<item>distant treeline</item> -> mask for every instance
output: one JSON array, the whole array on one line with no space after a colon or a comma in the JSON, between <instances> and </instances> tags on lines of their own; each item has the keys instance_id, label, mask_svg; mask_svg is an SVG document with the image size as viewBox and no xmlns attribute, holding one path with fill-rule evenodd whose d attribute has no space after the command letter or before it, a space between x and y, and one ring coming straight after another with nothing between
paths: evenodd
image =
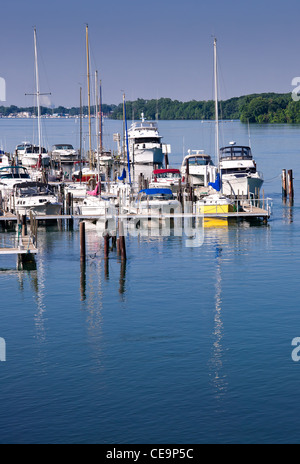
<instances>
[{"instance_id":1,"label":"distant treeline","mask_svg":"<svg viewBox=\"0 0 300 464\"><path fill-rule=\"evenodd\" d=\"M267 93L265 94L256 94L234 98L219 103L220 118L226 120L239 119L244 123L250 122L251 123L300 123L300 102L294 102L290 93L286 94ZM140 119L142 112L147 120L213 120L215 117L215 105L213 101L198 101L182 102L166 98L162 98L158 100L149 100L139 99L135 101L128 101L126 104L127 116L128 120ZM56 114L68 116L77 116L81 113L79 108L67 108L60 106L61 107L51 109L42 107L42 115L51 115ZM123 104L117 105L103 105L102 110L105 115L111 119L122 120L123 116ZM0 114L7 116L14 114L28 112L32 114L36 114L36 109L32 107L28 108L19 108L15 106L7 107L0 107ZM88 115L88 108L84 106L83 111L84 115ZM91 112L94 113L94 107Z\"/></svg>"}]
</instances>

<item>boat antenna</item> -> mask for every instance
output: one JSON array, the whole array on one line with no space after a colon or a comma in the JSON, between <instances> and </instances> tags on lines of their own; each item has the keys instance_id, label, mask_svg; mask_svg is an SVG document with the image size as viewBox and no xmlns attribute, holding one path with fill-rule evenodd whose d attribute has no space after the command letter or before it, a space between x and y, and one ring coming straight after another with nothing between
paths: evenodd
<instances>
[{"instance_id":1,"label":"boat antenna","mask_svg":"<svg viewBox=\"0 0 300 464\"><path fill-rule=\"evenodd\" d=\"M249 147L252 148L251 145L251 137L250 126L250 122L248 118L248 135L249 143Z\"/></svg>"}]
</instances>

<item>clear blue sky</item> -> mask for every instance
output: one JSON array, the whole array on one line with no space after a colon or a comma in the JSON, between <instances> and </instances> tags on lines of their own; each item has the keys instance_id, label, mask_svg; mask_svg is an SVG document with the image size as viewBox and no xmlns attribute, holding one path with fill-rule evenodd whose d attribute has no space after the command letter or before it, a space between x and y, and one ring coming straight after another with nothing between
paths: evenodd
<instances>
[{"instance_id":1,"label":"clear blue sky","mask_svg":"<svg viewBox=\"0 0 300 464\"><path fill-rule=\"evenodd\" d=\"M89 23L92 64L93 69L98 69L103 82L104 103L120 103L122 89L126 92L127 99L167 97L184 101L210 99L213 95L213 35L218 37L221 99L258 92L288 92L292 90L291 83L293 77L300 76L300 0L277 1L265 0L206 0L127 0L79 0L28 0L6 0L1 11L0 75L7 80L7 104L32 105L32 97L25 97L24 93L33 91L34 74L33 26L37 26L40 58L41 90L52 93L51 103L57 105L78 106L80 82L86 90L85 23Z\"/></svg>"}]
</instances>

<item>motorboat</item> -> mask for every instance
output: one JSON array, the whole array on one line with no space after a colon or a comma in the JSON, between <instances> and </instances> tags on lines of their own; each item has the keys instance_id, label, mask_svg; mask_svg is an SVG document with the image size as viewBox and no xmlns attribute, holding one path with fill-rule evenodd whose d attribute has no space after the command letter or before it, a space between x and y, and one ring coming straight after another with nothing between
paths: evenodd
<instances>
[{"instance_id":1,"label":"motorboat","mask_svg":"<svg viewBox=\"0 0 300 464\"><path fill-rule=\"evenodd\" d=\"M252 154L251 148L246 146L237 146L235 142L231 142L229 146L220 149L220 171L223 185L222 190L223 194L230 196L242 196L246 197L251 196L258 196L264 181L263 176L260 172L257 171L257 166Z\"/></svg>"},{"instance_id":2,"label":"motorboat","mask_svg":"<svg viewBox=\"0 0 300 464\"><path fill-rule=\"evenodd\" d=\"M16 146L16 148L15 152L17 156L18 162L19 163L23 162L22 161L22 158L25 153L26 149L32 146L32 143L27 141L25 141L20 144Z\"/></svg>"},{"instance_id":3,"label":"motorboat","mask_svg":"<svg viewBox=\"0 0 300 464\"><path fill-rule=\"evenodd\" d=\"M182 178L183 182L187 182L191 183L195 187L208 187L209 183L215 181L217 172L217 168L214 164L210 155L205 154L205 152L201 150L189 150L189 154L184 158L181 169Z\"/></svg>"},{"instance_id":4,"label":"motorboat","mask_svg":"<svg viewBox=\"0 0 300 464\"><path fill-rule=\"evenodd\" d=\"M182 179L181 173L179 169L159 169L153 171L151 181L148 188L167 188L171 189L174 194L178 191L180 183Z\"/></svg>"},{"instance_id":5,"label":"motorboat","mask_svg":"<svg viewBox=\"0 0 300 464\"><path fill-rule=\"evenodd\" d=\"M99 182L99 178L100 176L102 182L103 178L105 179L105 174L101 173L99 177L99 170L88 167L82 167L84 168L74 171L72 175L72 179L74 182L81 183L87 183L92 180L95 180L95 182Z\"/></svg>"},{"instance_id":6,"label":"motorboat","mask_svg":"<svg viewBox=\"0 0 300 464\"><path fill-rule=\"evenodd\" d=\"M31 212L34 214L42 216L57 216L61 214L62 207L62 203L58 202L57 198L49 185L38 182L26 182L15 185L13 194L14 198L13 201L15 214L27 215Z\"/></svg>"},{"instance_id":7,"label":"motorboat","mask_svg":"<svg viewBox=\"0 0 300 464\"><path fill-rule=\"evenodd\" d=\"M0 168L0 191L3 198L10 194L13 190L14 186L19 183L22 183L26 181L30 181L30 176L26 168L19 166L5 166Z\"/></svg>"},{"instance_id":8,"label":"motorboat","mask_svg":"<svg viewBox=\"0 0 300 464\"><path fill-rule=\"evenodd\" d=\"M98 159L100 167L101 166L112 166L114 162L114 158L111 152L112 151L102 151L102 152L98 154L96 152L96 156Z\"/></svg>"},{"instance_id":9,"label":"motorboat","mask_svg":"<svg viewBox=\"0 0 300 464\"><path fill-rule=\"evenodd\" d=\"M215 192L205 196L196 202L196 213L206 215L206 214L213 215L217 215L231 213L236 211L235 204L233 201L221 193L219 192Z\"/></svg>"},{"instance_id":10,"label":"motorboat","mask_svg":"<svg viewBox=\"0 0 300 464\"><path fill-rule=\"evenodd\" d=\"M171 189L162 189L145 189L140 191L135 202L131 205L130 212L132 213L141 214L152 213L156 215L161 214L170 214L178 212L181 212L181 203L175 199L174 195Z\"/></svg>"},{"instance_id":11,"label":"motorboat","mask_svg":"<svg viewBox=\"0 0 300 464\"><path fill-rule=\"evenodd\" d=\"M48 167L50 164L51 158L46 149L45 148L34 145L30 145L25 147L24 153L22 156L22 166L29 168L37 168Z\"/></svg>"},{"instance_id":12,"label":"motorboat","mask_svg":"<svg viewBox=\"0 0 300 464\"><path fill-rule=\"evenodd\" d=\"M7 168L7 172L9 172L9 168L11 165L10 160L6 153L4 151L0 150L0 168Z\"/></svg>"},{"instance_id":13,"label":"motorboat","mask_svg":"<svg viewBox=\"0 0 300 464\"><path fill-rule=\"evenodd\" d=\"M154 122L146 122L144 115L142 112L142 121L133 123L128 131L129 156L131 164L156 164L160 165L163 164L164 158L162 140L162 138L159 134L157 124Z\"/></svg>"},{"instance_id":14,"label":"motorboat","mask_svg":"<svg viewBox=\"0 0 300 464\"><path fill-rule=\"evenodd\" d=\"M73 145L69 144L57 144L53 146L51 150L52 158L53 161L61 163L72 163L79 160L79 153L78 151L74 149Z\"/></svg>"}]
</instances>

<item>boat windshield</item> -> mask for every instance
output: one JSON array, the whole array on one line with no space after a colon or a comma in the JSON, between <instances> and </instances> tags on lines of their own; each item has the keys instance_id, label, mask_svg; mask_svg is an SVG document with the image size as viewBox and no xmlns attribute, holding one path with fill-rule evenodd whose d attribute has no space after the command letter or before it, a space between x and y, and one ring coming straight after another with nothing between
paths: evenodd
<instances>
[{"instance_id":1,"label":"boat windshield","mask_svg":"<svg viewBox=\"0 0 300 464\"><path fill-rule=\"evenodd\" d=\"M44 196L53 195L53 193L50 188L46 185L44 184L35 183L31 184L29 183L27 184L20 184L16 186L17 188L18 196L26 197L39 196Z\"/></svg>"},{"instance_id":2,"label":"boat windshield","mask_svg":"<svg viewBox=\"0 0 300 464\"><path fill-rule=\"evenodd\" d=\"M174 198L172 194L168 194L158 193L159 194L143 195L143 196L141 200L144 201L148 200L151 201L158 200L160 201L173 200L173 198Z\"/></svg>"},{"instance_id":3,"label":"boat windshield","mask_svg":"<svg viewBox=\"0 0 300 464\"><path fill-rule=\"evenodd\" d=\"M30 177L26 169L22 167L8 167L4 168L0 168L0 179L29 179Z\"/></svg>"},{"instance_id":4,"label":"boat windshield","mask_svg":"<svg viewBox=\"0 0 300 464\"><path fill-rule=\"evenodd\" d=\"M192 166L201 166L212 165L212 161L210 157L204 157L202 156L198 157L199 156L195 157L189 158L189 165Z\"/></svg>"},{"instance_id":5,"label":"boat windshield","mask_svg":"<svg viewBox=\"0 0 300 464\"><path fill-rule=\"evenodd\" d=\"M181 177L180 173L165 172L167 173L163 173L155 174L155 177L158 179L180 179Z\"/></svg>"},{"instance_id":6,"label":"boat windshield","mask_svg":"<svg viewBox=\"0 0 300 464\"><path fill-rule=\"evenodd\" d=\"M59 145L54 145L53 148L55 150L72 150L74 149L72 145L66 144L63 144Z\"/></svg>"}]
</instances>

